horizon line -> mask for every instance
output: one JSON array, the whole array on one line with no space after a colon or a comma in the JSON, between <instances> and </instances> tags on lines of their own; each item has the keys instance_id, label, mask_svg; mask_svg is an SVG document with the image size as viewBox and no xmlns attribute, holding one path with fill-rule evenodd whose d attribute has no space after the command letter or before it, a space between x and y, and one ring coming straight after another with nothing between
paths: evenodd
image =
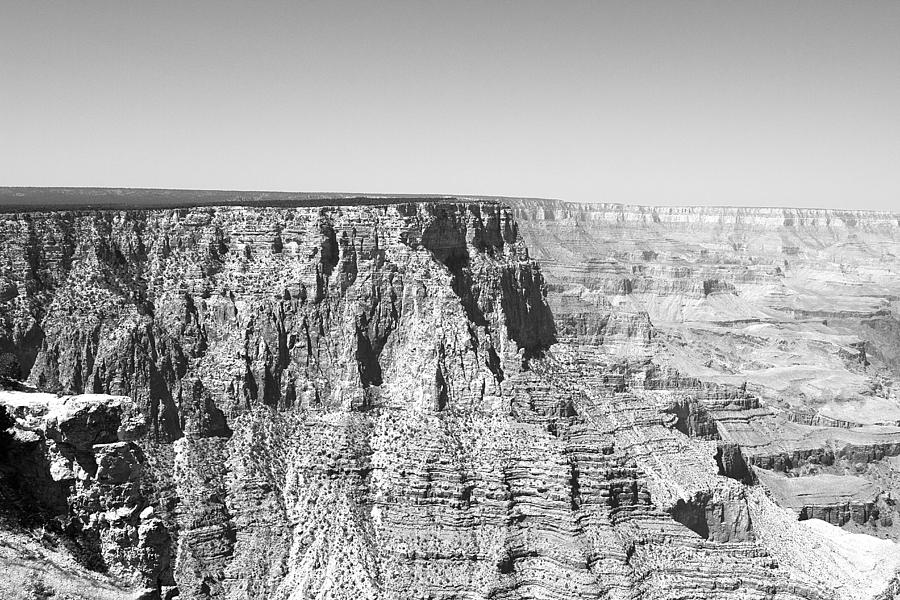
<instances>
[{"instance_id":1,"label":"horizon line","mask_svg":"<svg viewBox=\"0 0 900 600\"><path fill-rule=\"evenodd\" d=\"M859 208L852 209L817 207L713 204L683 204L661 205L603 201L574 201L551 197L441 193L393 193L265 190L236 190L205 188L108 187L88 186L0 186L0 212L24 211L28 212L80 210L152 210L195 207L240 206L284 207L297 202L306 202L310 206L326 206L321 201L338 200L343 205L355 200L360 204L399 204L405 201L432 201L451 200L501 202L512 200L555 203L564 205L633 208L660 210L699 209L798 211L900 215L900 211ZM152 198L145 198L142 205L129 206L125 200L128 195L146 193ZM33 203L41 193L54 197L44 199L42 205ZM184 198L192 194L198 194L206 198ZM255 198L240 198L241 194L255 196Z\"/></svg>"}]
</instances>

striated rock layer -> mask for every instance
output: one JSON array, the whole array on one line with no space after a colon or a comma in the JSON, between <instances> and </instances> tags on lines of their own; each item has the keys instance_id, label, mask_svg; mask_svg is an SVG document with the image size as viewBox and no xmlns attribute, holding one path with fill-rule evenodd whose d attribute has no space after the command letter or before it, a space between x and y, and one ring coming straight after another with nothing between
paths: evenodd
<instances>
[{"instance_id":1,"label":"striated rock layer","mask_svg":"<svg viewBox=\"0 0 900 600\"><path fill-rule=\"evenodd\" d=\"M900 451L900 406L896 393L900 279L900 214L857 211L751 208L659 208L514 199L511 204L528 247L541 264L562 344L635 362L645 387L678 389L669 409L678 429L691 436L716 441L719 472L746 483L758 481L779 504L803 519L820 519L856 532L897 540L895 499L900 491L896 457Z\"/></svg>"},{"instance_id":2,"label":"striated rock layer","mask_svg":"<svg viewBox=\"0 0 900 600\"><path fill-rule=\"evenodd\" d=\"M873 472L893 455L891 422L847 428L817 421L815 385L786 410L764 390L699 371L676 355L678 326L649 309L689 305L702 313L709 298L741 298L740 280L778 278L776 271L728 257L714 277L660 261L661 247L631 251L613 220L584 216L586 208L518 201L371 199L363 206L335 198L327 207L305 200L288 205L0 214L0 351L16 355L23 381L6 386L45 392L0 391L0 401L16 418L16 439L0 473L3 511L14 527L49 527L76 549L81 562L127 581L143 598L475 598L490 599L649 598L877 598L896 590L899 561L893 542L837 529L843 514L869 519L886 498L865 473L840 486L842 507L820 512L796 504L798 481L837 474L847 451L820 429L847 432ZM882 390L889 389L891 363L883 337L870 346L850 332L857 316L845 316L847 330L823 333L846 354L845 369L865 379L877 359ZM835 457L828 472L812 471L812 449L829 447ZM825 355L834 350L810 333L801 342ZM684 214L685 230L706 231L692 214ZM639 257L644 274L619 279ZM825 491L807 491L805 497L828 502ZM648 227L639 221L625 226L633 233Z\"/></svg>"}]
</instances>

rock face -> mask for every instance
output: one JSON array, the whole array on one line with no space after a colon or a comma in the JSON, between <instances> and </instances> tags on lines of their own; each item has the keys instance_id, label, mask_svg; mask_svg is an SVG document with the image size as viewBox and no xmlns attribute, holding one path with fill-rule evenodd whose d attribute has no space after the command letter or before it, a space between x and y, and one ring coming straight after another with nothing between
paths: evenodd
<instances>
[{"instance_id":1,"label":"rock face","mask_svg":"<svg viewBox=\"0 0 900 600\"><path fill-rule=\"evenodd\" d=\"M201 599L410 598L839 598L876 597L898 587L895 544L843 532L833 526L862 527L889 514L890 464L900 438L874 405L865 424L838 417L845 402L892 404L892 313L878 301L896 281L866 292L849 284L839 308L829 311L781 290L790 316L769 305L791 270L760 251L747 258L723 211L718 220L689 212L665 219L609 218L614 209L526 201L370 199L363 204L334 198L329 205L187 207L138 210L80 210L0 215L0 351L15 354L27 386L41 392L0 392L0 401L16 418L16 441L0 475L0 491L20 504L29 489L42 506L37 525L55 521L88 565L131 582L137 596ZM783 390L764 375L761 355L733 349L737 329L769 326L778 362L831 360L815 374L824 377L837 364L873 392L824 397L814 377L788 376ZM803 488L802 481L834 476L847 461L863 462L836 498ZM897 221L875 227L883 254L897 249ZM733 239L714 259L703 239ZM833 524L809 528L797 518L824 518ZM843 279L861 276L862 266L846 263ZM793 502L803 492L810 498L828 511ZM684 248L672 231L688 231ZM702 353L719 362L697 366Z\"/></svg>"},{"instance_id":2,"label":"rock face","mask_svg":"<svg viewBox=\"0 0 900 600\"><path fill-rule=\"evenodd\" d=\"M2 482L5 499L13 498L18 506L5 508L7 513L30 513L32 518L50 519L51 531L62 534L85 566L122 577L155 590L174 585L171 572L170 537L165 525L158 519L152 518L151 499L141 488L142 475L147 467L147 460L139 445L133 442L145 432L143 417L128 397L85 395L58 398L53 394L0 392L0 402L17 417L19 439L5 459Z\"/></svg>"}]
</instances>

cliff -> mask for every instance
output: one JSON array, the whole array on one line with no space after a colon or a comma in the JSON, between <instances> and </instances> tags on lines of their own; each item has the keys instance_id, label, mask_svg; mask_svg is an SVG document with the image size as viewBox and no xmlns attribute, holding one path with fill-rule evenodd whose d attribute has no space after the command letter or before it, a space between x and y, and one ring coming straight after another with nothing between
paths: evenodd
<instances>
[{"instance_id":1,"label":"cliff","mask_svg":"<svg viewBox=\"0 0 900 600\"><path fill-rule=\"evenodd\" d=\"M755 598L855 598L861 589L871 598L890 589L899 565L889 542L854 533L855 554L835 529L807 527L781 489L754 474L763 456L777 456L778 428L825 428L787 419L770 394L696 368L681 355L706 350L665 315L719 315L737 303L706 306L785 279L762 260L748 260L734 247L714 260L696 241L697 266L667 259L681 242L654 243L680 231L699 241L713 218L690 213L652 220L606 218L617 209L484 199L282 199L280 205L74 209L0 214L0 351L16 355L22 381L0 397L16 418L16 438L0 479L10 529L46 532L86 566L126 582L143 598ZM847 330L826 331L831 347L812 337L795 353L844 351L843 367L862 378L877 366L882 381L890 381L890 358L850 331L854 322L888 316L857 315L855 300L842 306ZM890 250L897 222L875 226L884 251ZM721 215L710 229L727 238L738 219ZM808 390L810 412L822 399ZM743 317L715 326L731 331ZM850 492L843 501L872 498ZM759 216L760 232L774 226ZM682 341L694 349L675 354Z\"/></svg>"}]
</instances>

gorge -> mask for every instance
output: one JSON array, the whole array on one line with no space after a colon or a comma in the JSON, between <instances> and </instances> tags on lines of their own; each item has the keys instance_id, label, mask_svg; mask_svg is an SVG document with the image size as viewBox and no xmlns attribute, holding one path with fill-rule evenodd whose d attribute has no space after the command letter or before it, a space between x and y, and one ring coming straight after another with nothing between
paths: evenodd
<instances>
[{"instance_id":1,"label":"gorge","mask_svg":"<svg viewBox=\"0 0 900 600\"><path fill-rule=\"evenodd\" d=\"M512 198L347 196L132 190L44 190L0 189L0 401L12 421L0 448L0 560L7 597L168 599L678 599L892 599L899 591L900 408L895 383L900 375L900 215L859 211L755 208L664 208Z\"/></svg>"}]
</instances>

